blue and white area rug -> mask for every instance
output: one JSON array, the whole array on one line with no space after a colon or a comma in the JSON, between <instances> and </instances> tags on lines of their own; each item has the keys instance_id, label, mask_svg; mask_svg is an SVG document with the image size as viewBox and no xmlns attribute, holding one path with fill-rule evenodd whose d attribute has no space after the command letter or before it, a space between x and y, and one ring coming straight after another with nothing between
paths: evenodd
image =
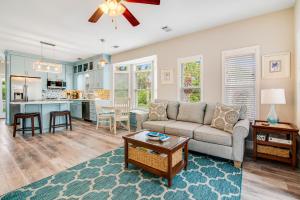
<instances>
[{"instance_id":1,"label":"blue and white area rug","mask_svg":"<svg viewBox=\"0 0 300 200\"><path fill-rule=\"evenodd\" d=\"M128 170L124 170L124 150L121 148L116 150L109 152L94 159L80 164L55 175L48 177L0 197L3 200L21 200L25 199L44 200L49 200L56 199L63 200L67 199L98 200L104 200L108 199L117 200L129 200L140 199L145 200L149 199L154 200L163 199L174 200L195 199L208 200L221 199L225 200L234 199L240 199L241 191L242 171L234 167L229 161L194 153L189 153L189 162L187 171L183 171L173 179L173 186L168 189L166 179L158 177L142 170L130 164Z\"/></svg>"}]
</instances>

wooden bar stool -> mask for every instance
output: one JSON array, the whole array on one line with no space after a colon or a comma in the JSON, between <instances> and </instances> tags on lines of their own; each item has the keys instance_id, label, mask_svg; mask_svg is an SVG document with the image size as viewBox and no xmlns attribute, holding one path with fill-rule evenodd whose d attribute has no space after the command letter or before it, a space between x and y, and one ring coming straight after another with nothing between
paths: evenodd
<instances>
[{"instance_id":1,"label":"wooden bar stool","mask_svg":"<svg viewBox=\"0 0 300 200\"><path fill-rule=\"evenodd\" d=\"M50 112L50 119L49 128L49 132L51 132L51 129L54 134L55 132L55 128L62 127L66 127L67 131L69 126L71 131L72 131L72 124L71 115L70 111L66 111L68 110L64 111L56 111ZM56 124L56 117L65 117L65 123L60 124Z\"/></svg>"},{"instance_id":2,"label":"wooden bar stool","mask_svg":"<svg viewBox=\"0 0 300 200\"><path fill-rule=\"evenodd\" d=\"M14 115L14 124L13 137L15 137L17 131L22 131L23 135L26 131L30 131L32 132L32 136L34 136L35 132L35 130L40 130L40 134L42 134L42 130L41 117L40 113L18 113ZM26 119L30 119L29 118L31 119L31 127L26 127ZM35 127L35 125L34 120L36 116L38 120L38 127ZM17 128L17 124L18 125L21 123L17 121L20 120L18 119L22 120L22 128Z\"/></svg>"}]
</instances>

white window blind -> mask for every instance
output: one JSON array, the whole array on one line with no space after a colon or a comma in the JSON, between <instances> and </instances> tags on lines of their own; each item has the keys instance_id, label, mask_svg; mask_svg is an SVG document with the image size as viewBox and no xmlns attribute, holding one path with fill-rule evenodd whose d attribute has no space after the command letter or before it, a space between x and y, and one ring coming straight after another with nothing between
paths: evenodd
<instances>
[{"instance_id":1,"label":"white window blind","mask_svg":"<svg viewBox=\"0 0 300 200\"><path fill-rule=\"evenodd\" d=\"M223 86L223 103L230 105L247 105L247 116L249 120L254 120L256 116L257 108L257 102L256 77L258 52L257 47L253 48L249 48L240 50L227 51L223 52L223 71L224 75Z\"/></svg>"}]
</instances>

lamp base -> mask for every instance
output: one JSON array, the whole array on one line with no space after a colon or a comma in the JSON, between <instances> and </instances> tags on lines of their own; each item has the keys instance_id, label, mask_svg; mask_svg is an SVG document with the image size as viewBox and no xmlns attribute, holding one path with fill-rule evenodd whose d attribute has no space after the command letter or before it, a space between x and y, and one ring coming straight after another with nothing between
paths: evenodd
<instances>
[{"instance_id":1,"label":"lamp base","mask_svg":"<svg viewBox=\"0 0 300 200\"><path fill-rule=\"evenodd\" d=\"M268 115L267 118L268 123L273 124L277 124L279 121L275 108L275 106L273 103L270 107L270 110Z\"/></svg>"}]
</instances>

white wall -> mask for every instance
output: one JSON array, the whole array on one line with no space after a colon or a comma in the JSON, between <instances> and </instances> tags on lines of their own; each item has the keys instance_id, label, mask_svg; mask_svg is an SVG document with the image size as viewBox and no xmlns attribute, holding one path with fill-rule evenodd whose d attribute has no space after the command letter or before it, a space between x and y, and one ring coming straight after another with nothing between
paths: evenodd
<instances>
[{"instance_id":1,"label":"white wall","mask_svg":"<svg viewBox=\"0 0 300 200\"><path fill-rule=\"evenodd\" d=\"M261 80L260 88L286 88L287 105L279 106L278 111L281 120L290 121L294 118L295 109L294 104L294 85L295 76L294 53L294 14L293 9L288 9L282 11L241 21L207 30L202 31L143 47L118 54L112 56L112 62L115 63L147 56L152 55L157 55L158 59L158 98L169 99L176 99L177 95L177 84L167 85L160 84L160 70L164 68L169 68L173 69L176 75L177 67L177 59L201 54L204 58L204 100L208 102L211 101L221 101L222 84L221 77L221 54L222 50L232 49L256 45L260 45L262 54L267 54L275 52L291 52L292 56L291 79L269 80ZM258 118L265 119L269 109L269 106L261 106L261 112Z\"/></svg>"}]
</instances>

